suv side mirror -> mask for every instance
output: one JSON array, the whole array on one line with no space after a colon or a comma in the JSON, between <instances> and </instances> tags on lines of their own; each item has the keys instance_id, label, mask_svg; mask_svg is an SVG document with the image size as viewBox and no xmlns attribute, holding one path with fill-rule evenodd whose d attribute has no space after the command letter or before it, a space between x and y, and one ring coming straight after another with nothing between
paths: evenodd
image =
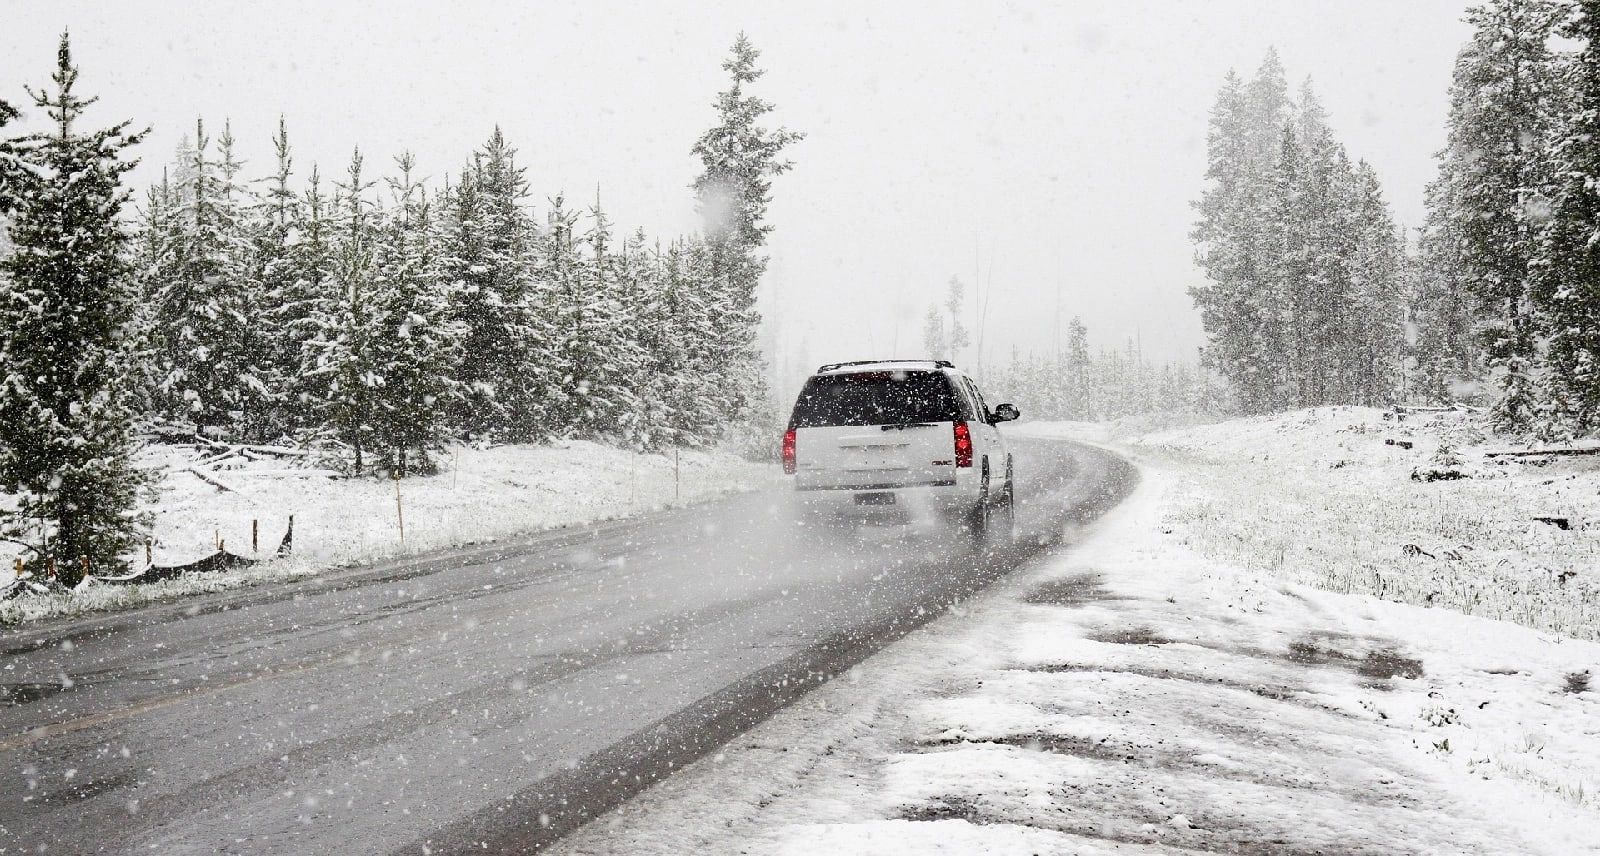
<instances>
[{"instance_id":1,"label":"suv side mirror","mask_svg":"<svg viewBox=\"0 0 1600 856\"><path fill-rule=\"evenodd\" d=\"M1019 419L1021 414L1017 407L1012 404L1004 403L997 406L994 411L992 417L992 422L997 423L1011 421Z\"/></svg>"}]
</instances>

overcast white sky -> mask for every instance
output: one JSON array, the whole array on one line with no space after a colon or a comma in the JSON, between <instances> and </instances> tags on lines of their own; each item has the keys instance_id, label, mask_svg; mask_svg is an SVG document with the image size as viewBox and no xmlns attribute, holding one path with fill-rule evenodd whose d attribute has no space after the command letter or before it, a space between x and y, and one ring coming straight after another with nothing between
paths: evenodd
<instances>
[{"instance_id":1,"label":"overcast white sky","mask_svg":"<svg viewBox=\"0 0 1600 856\"><path fill-rule=\"evenodd\" d=\"M198 114L216 126L229 117L253 173L270 169L270 135L281 112L288 118L299 166L338 172L356 144L378 165L405 148L416 152L425 175L451 173L498 122L520 149L539 200L558 191L586 203L598 187L614 220L664 237L694 230L691 142L713 119L710 101L724 82L719 64L739 29L751 35L769 72L758 92L778 104L776 120L809 135L791 154L797 168L776 183L770 279L787 356L806 343L805 362L918 353L921 314L953 274L991 289L985 355L1050 346L1060 317L1083 316L1096 347L1117 347L1136 335L1152 359L1189 358L1203 338L1185 289L1197 279L1187 235L1202 178L1206 115L1225 71L1250 73L1271 44L1277 47L1294 81L1310 74L1351 153L1374 162L1401 222L1420 223L1422 191L1441 143L1451 60L1468 31L1459 21L1466 3L1439 0L1003 3L842 3L364 2L185 3L0 0L0 94L15 99L50 73L56 35L70 27L85 89L102 97L98 119L133 118L154 127L136 180L150 181Z\"/></svg>"}]
</instances>

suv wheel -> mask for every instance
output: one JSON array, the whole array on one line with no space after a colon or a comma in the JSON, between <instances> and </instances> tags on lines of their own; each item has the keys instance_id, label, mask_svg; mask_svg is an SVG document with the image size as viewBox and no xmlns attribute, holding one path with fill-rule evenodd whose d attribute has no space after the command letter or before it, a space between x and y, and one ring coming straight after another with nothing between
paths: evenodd
<instances>
[{"instance_id":1,"label":"suv wheel","mask_svg":"<svg viewBox=\"0 0 1600 856\"><path fill-rule=\"evenodd\" d=\"M993 546L1008 548L1014 544L1016 519L1014 478L1012 462L1008 455L1005 480L999 500L998 520L991 520L990 540Z\"/></svg>"},{"instance_id":2,"label":"suv wheel","mask_svg":"<svg viewBox=\"0 0 1600 856\"><path fill-rule=\"evenodd\" d=\"M968 527L969 533L975 542L981 544L985 541L992 522L992 502L990 498L990 480L987 461L985 461L978 500L968 513Z\"/></svg>"}]
</instances>

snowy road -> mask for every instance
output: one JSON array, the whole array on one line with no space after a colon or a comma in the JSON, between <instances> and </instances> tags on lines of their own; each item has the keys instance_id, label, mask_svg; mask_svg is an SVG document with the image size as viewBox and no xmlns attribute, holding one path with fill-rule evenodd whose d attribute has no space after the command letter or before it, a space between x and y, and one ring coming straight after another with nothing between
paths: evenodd
<instances>
[{"instance_id":1,"label":"snowy road","mask_svg":"<svg viewBox=\"0 0 1600 856\"><path fill-rule=\"evenodd\" d=\"M956 537L904 541L890 528L817 539L793 535L778 494L753 494L683 511L380 567L331 574L294 586L215 595L129 613L37 626L7 635L0 650L0 851L93 852L518 852L546 843L700 755L1015 567L1021 554L984 564ZM1019 524L1033 550L1120 498L1132 471L1108 453L1056 440L1019 442Z\"/></svg>"}]
</instances>

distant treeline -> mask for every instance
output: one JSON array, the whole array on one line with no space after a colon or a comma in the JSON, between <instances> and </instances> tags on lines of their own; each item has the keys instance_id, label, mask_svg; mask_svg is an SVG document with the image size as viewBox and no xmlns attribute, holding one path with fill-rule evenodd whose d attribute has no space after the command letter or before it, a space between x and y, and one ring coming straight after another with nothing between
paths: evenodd
<instances>
[{"instance_id":1,"label":"distant treeline","mask_svg":"<svg viewBox=\"0 0 1600 856\"><path fill-rule=\"evenodd\" d=\"M1197 365L1173 361L1159 365L1148 362L1133 341L1123 350L1090 351L1087 327L1077 318L1071 320L1063 347L1052 353L1013 351L1008 361L986 372L986 395L1018 404L1026 418L1104 422L1150 414L1215 415L1226 407L1226 392L1219 379Z\"/></svg>"}]
</instances>

